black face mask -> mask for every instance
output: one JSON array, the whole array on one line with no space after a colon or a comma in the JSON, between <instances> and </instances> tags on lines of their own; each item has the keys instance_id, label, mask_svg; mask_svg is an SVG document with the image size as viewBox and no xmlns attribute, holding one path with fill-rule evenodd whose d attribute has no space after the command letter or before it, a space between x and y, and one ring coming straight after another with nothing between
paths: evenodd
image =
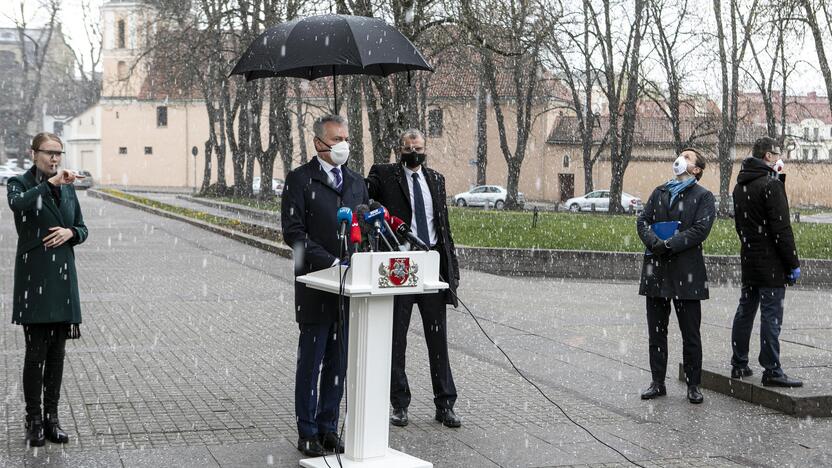
<instances>
[{"instance_id":1,"label":"black face mask","mask_svg":"<svg viewBox=\"0 0 832 468\"><path fill-rule=\"evenodd\" d=\"M424 153L408 152L410 153L401 153L401 161L409 168L414 168L419 166L424 163L426 158L426 154Z\"/></svg>"}]
</instances>

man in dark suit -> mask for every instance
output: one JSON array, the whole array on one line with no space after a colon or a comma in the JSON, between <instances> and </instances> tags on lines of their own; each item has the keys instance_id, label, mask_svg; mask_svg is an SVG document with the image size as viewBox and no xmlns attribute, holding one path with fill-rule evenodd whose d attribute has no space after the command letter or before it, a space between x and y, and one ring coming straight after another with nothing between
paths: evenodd
<instances>
[{"instance_id":1,"label":"man in dark suit","mask_svg":"<svg viewBox=\"0 0 832 468\"><path fill-rule=\"evenodd\" d=\"M714 195L696 182L702 177L706 164L703 155L694 149L684 149L673 164L675 177L654 190L637 221L638 234L646 248L643 263L639 294L645 296L649 339L649 349L652 383L641 395L641 399L652 399L666 394L665 382L668 354L667 338L671 301L675 308L683 340L683 366L688 387L687 396L690 403L701 404L704 399L699 387L701 381L702 349L700 333L701 313L701 301L710 298L702 245L708 236L716 216ZM668 237L662 238L650 227L659 222L678 222L677 231Z\"/></svg>"},{"instance_id":2,"label":"man in dark suit","mask_svg":"<svg viewBox=\"0 0 832 468\"><path fill-rule=\"evenodd\" d=\"M447 341L446 304L458 305L454 295L459 282L459 268L448 219L444 177L439 173L425 166L425 137L419 130L411 129L401 134L398 163L373 165L366 180L370 197L384 205L391 214L400 218L410 225L411 233L416 236L426 245L439 252L441 261L440 272L443 280L449 283L450 289L433 294L395 296L391 376L391 402L393 409L391 423L397 426L406 426L408 422L407 410L411 400L411 394L405 370L407 336L413 305L417 303L421 314L428 351L436 414L435 419L448 427L459 427L462 423L453 410L457 395L449 362Z\"/></svg>"},{"instance_id":3,"label":"man in dark suit","mask_svg":"<svg viewBox=\"0 0 832 468\"><path fill-rule=\"evenodd\" d=\"M313 129L317 157L287 175L282 197L281 218L284 240L293 250L296 277L337 265L342 261L342 244L338 238L337 210L341 207L348 207L353 210L360 204L368 203L367 189L362 177L344 165L349 155L347 124L341 116L330 115L316 119ZM314 290L295 280L295 297L296 319L300 328L295 389L295 407L299 436L297 448L307 456L323 456L327 450L342 453L344 449L337 432L338 418L346 367L348 300L339 301L338 295Z\"/></svg>"},{"instance_id":4,"label":"man in dark suit","mask_svg":"<svg viewBox=\"0 0 832 468\"><path fill-rule=\"evenodd\" d=\"M800 276L800 265L790 220L788 201L784 185L775 168L780 158L780 149L773 137L764 137L756 141L751 156L743 161L733 193L735 212L735 226L741 243L742 291L732 329L732 378L750 377L753 373L749 366L749 343L757 308L761 310L760 345L759 362L764 369L761 381L764 386L799 387L803 385L802 381L788 377L781 368L779 337L783 319L786 284L794 284Z\"/></svg>"}]
</instances>

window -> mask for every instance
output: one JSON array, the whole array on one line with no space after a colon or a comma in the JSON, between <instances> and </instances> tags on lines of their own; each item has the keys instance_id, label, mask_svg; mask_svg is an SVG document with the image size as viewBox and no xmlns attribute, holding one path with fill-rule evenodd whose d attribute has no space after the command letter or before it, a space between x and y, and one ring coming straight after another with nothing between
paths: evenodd
<instances>
[{"instance_id":1,"label":"window","mask_svg":"<svg viewBox=\"0 0 832 468\"><path fill-rule=\"evenodd\" d=\"M809 129L808 127L804 127L803 130L803 139L807 141L809 140Z\"/></svg>"},{"instance_id":2,"label":"window","mask_svg":"<svg viewBox=\"0 0 832 468\"><path fill-rule=\"evenodd\" d=\"M816 149L812 149L812 160L817 160L818 156L818 150Z\"/></svg>"},{"instance_id":3,"label":"window","mask_svg":"<svg viewBox=\"0 0 832 468\"><path fill-rule=\"evenodd\" d=\"M121 155L127 155L127 147L119 147L118 153Z\"/></svg>"},{"instance_id":4,"label":"window","mask_svg":"<svg viewBox=\"0 0 832 468\"><path fill-rule=\"evenodd\" d=\"M816 126L813 130L814 141L818 141L819 139L819 128L817 127Z\"/></svg>"},{"instance_id":5,"label":"window","mask_svg":"<svg viewBox=\"0 0 832 468\"><path fill-rule=\"evenodd\" d=\"M569 168L570 163L571 159L569 155L564 155L562 163L562 167L565 168Z\"/></svg>"},{"instance_id":6,"label":"window","mask_svg":"<svg viewBox=\"0 0 832 468\"><path fill-rule=\"evenodd\" d=\"M441 108L436 108L428 111L428 137L441 137L443 133L443 112Z\"/></svg>"},{"instance_id":7,"label":"window","mask_svg":"<svg viewBox=\"0 0 832 468\"><path fill-rule=\"evenodd\" d=\"M168 121L168 115L166 106L158 106L156 109L157 127L167 127Z\"/></svg>"},{"instance_id":8,"label":"window","mask_svg":"<svg viewBox=\"0 0 832 468\"><path fill-rule=\"evenodd\" d=\"M117 48L126 48L126 34L125 21L122 19L117 21Z\"/></svg>"},{"instance_id":9,"label":"window","mask_svg":"<svg viewBox=\"0 0 832 468\"><path fill-rule=\"evenodd\" d=\"M117 64L117 75L119 80L123 80L127 79L128 75L128 70L126 62L120 60Z\"/></svg>"},{"instance_id":10,"label":"window","mask_svg":"<svg viewBox=\"0 0 832 468\"><path fill-rule=\"evenodd\" d=\"M56 135L61 136L63 135L64 126L64 122L57 121L53 121L53 131Z\"/></svg>"},{"instance_id":11,"label":"window","mask_svg":"<svg viewBox=\"0 0 832 468\"><path fill-rule=\"evenodd\" d=\"M808 149L805 149L805 147L802 151L802 159L806 160L807 159L808 159L809 154Z\"/></svg>"},{"instance_id":12,"label":"window","mask_svg":"<svg viewBox=\"0 0 832 468\"><path fill-rule=\"evenodd\" d=\"M471 190L470 193L485 193L486 189L486 187L484 186L480 186Z\"/></svg>"},{"instance_id":13,"label":"window","mask_svg":"<svg viewBox=\"0 0 832 468\"><path fill-rule=\"evenodd\" d=\"M151 146L145 146L144 149L144 154L147 155L151 155L153 154L153 150Z\"/></svg>"}]
</instances>

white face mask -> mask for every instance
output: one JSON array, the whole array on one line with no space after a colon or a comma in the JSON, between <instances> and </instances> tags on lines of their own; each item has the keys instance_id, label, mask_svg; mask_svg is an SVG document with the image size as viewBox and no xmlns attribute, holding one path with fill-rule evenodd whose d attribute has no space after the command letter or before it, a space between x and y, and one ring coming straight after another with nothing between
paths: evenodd
<instances>
[{"instance_id":1,"label":"white face mask","mask_svg":"<svg viewBox=\"0 0 832 468\"><path fill-rule=\"evenodd\" d=\"M775 163L771 165L772 169L779 173L783 171L784 166L784 162L782 159L778 159Z\"/></svg>"},{"instance_id":2,"label":"white face mask","mask_svg":"<svg viewBox=\"0 0 832 468\"><path fill-rule=\"evenodd\" d=\"M336 165L343 165L348 160L350 151L349 142L343 141L333 145L330 149L330 155L332 162Z\"/></svg>"},{"instance_id":3,"label":"white face mask","mask_svg":"<svg viewBox=\"0 0 832 468\"><path fill-rule=\"evenodd\" d=\"M684 157L680 155L673 163L673 171L676 176L679 176L687 172L688 168L688 161Z\"/></svg>"}]
</instances>

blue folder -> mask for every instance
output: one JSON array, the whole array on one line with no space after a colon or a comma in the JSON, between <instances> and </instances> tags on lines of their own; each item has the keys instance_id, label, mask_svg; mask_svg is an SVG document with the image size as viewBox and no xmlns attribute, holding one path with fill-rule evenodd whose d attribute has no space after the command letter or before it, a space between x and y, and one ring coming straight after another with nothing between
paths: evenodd
<instances>
[{"instance_id":1,"label":"blue folder","mask_svg":"<svg viewBox=\"0 0 832 468\"><path fill-rule=\"evenodd\" d=\"M656 235L662 240L666 240L672 237L677 231L681 223L678 221L667 221L665 222L659 222L651 225L651 228Z\"/></svg>"}]
</instances>

